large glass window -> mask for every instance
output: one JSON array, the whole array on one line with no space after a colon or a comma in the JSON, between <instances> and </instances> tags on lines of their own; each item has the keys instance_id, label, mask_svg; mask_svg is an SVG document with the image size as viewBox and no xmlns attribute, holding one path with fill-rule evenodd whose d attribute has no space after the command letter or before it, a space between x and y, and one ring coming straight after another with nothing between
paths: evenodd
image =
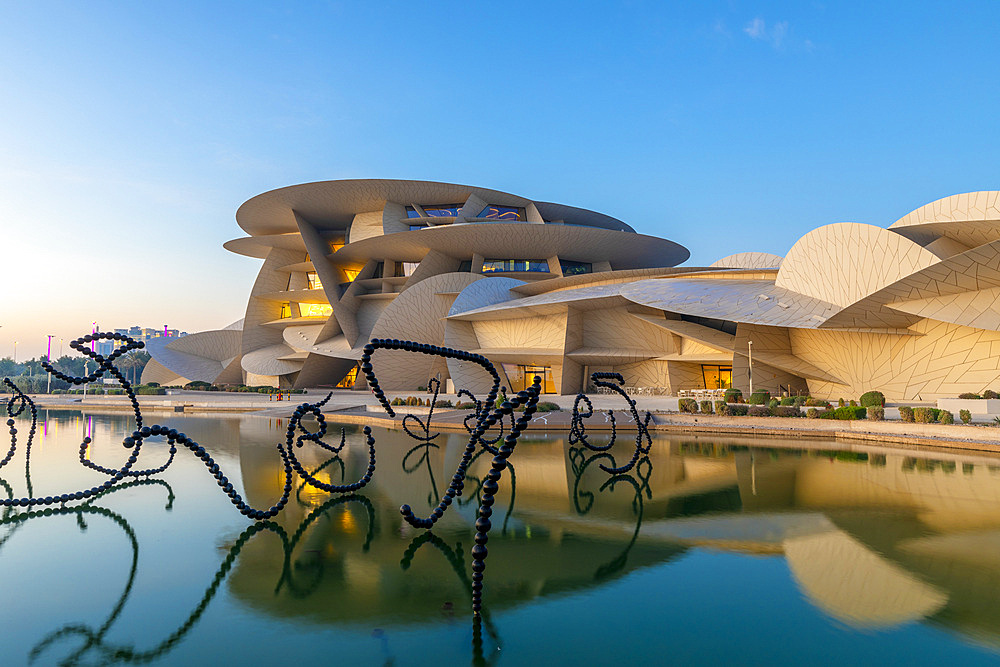
<instances>
[{"instance_id":1,"label":"large glass window","mask_svg":"<svg viewBox=\"0 0 1000 667\"><path fill-rule=\"evenodd\" d=\"M285 302L281 304L279 318L280 319L292 318L291 307L290 302Z\"/></svg>"},{"instance_id":2,"label":"large glass window","mask_svg":"<svg viewBox=\"0 0 1000 667\"><path fill-rule=\"evenodd\" d=\"M556 393L555 385L551 367L545 366L525 365L505 364L503 366L512 391L526 391L531 385L536 375L542 379L542 393L549 394Z\"/></svg>"},{"instance_id":3,"label":"large glass window","mask_svg":"<svg viewBox=\"0 0 1000 667\"><path fill-rule=\"evenodd\" d=\"M314 304L300 303L299 305L300 317L329 317L332 313L332 306L328 304Z\"/></svg>"},{"instance_id":4,"label":"large glass window","mask_svg":"<svg viewBox=\"0 0 1000 667\"><path fill-rule=\"evenodd\" d=\"M704 384L705 389L726 389L732 386L732 366L708 365L702 365Z\"/></svg>"},{"instance_id":5,"label":"large glass window","mask_svg":"<svg viewBox=\"0 0 1000 667\"><path fill-rule=\"evenodd\" d=\"M359 369L356 364L336 386L336 388L353 388L355 384Z\"/></svg>"},{"instance_id":6,"label":"large glass window","mask_svg":"<svg viewBox=\"0 0 1000 667\"><path fill-rule=\"evenodd\" d=\"M322 283L318 276L316 272L307 272L308 289L313 290L318 289L322 289Z\"/></svg>"},{"instance_id":7,"label":"large glass window","mask_svg":"<svg viewBox=\"0 0 1000 667\"><path fill-rule=\"evenodd\" d=\"M525 219L524 210L521 208L495 205L489 205L479 213L477 217L481 218L510 221L521 221Z\"/></svg>"},{"instance_id":8,"label":"large glass window","mask_svg":"<svg viewBox=\"0 0 1000 667\"><path fill-rule=\"evenodd\" d=\"M410 224L409 226L409 230L412 231L427 229L427 225L417 224Z\"/></svg>"},{"instance_id":9,"label":"large glass window","mask_svg":"<svg viewBox=\"0 0 1000 667\"><path fill-rule=\"evenodd\" d=\"M592 263L579 262L570 260L564 260L560 259L560 264L562 272L564 276L577 275L591 273L592 271Z\"/></svg>"},{"instance_id":10,"label":"large glass window","mask_svg":"<svg viewBox=\"0 0 1000 667\"><path fill-rule=\"evenodd\" d=\"M549 272L548 261L539 259L488 259L484 261L482 273L513 272Z\"/></svg>"},{"instance_id":11,"label":"large glass window","mask_svg":"<svg viewBox=\"0 0 1000 667\"><path fill-rule=\"evenodd\" d=\"M434 205L426 205L421 207L424 212L424 217L456 217L463 204L436 204ZM411 206L406 206L407 218L417 218L422 217L419 212Z\"/></svg>"}]
</instances>

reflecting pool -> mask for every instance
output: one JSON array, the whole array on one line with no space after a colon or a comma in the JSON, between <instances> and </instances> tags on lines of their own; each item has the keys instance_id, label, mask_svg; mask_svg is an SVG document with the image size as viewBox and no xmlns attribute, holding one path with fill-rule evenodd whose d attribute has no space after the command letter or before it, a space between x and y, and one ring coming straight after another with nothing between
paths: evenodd
<instances>
[{"instance_id":1,"label":"reflecting pool","mask_svg":"<svg viewBox=\"0 0 1000 667\"><path fill-rule=\"evenodd\" d=\"M481 636L474 636L470 613L471 561L477 498L492 457L477 455L463 494L431 532L412 528L401 519L398 506L407 503L422 517L438 505L467 442L461 434L442 434L432 444L416 445L401 432L375 429L378 466L372 483L356 495L332 496L295 482L289 507L272 523L251 524L236 511L200 462L183 449L167 472L145 483L123 484L93 502L25 520L22 510L8 510L0 523L0 663L5 664L272 664L313 661L340 664L606 664L630 660L706 664L997 663L1000 649L1000 459L986 454L907 451L831 442L702 437L655 437L650 453L629 475L610 477L599 465L631 458L631 437L605 454L569 447L564 433L526 432L517 446L494 506ZM105 479L76 460L82 437L94 437L86 456L106 466L118 466L126 455L120 440L135 428L125 416L39 410L39 428L27 466L23 445L0 473L0 494L45 496L92 486ZM286 483L276 447L288 422L260 417L146 417L182 430L205 446L251 505L267 508ZM296 451L304 466L327 484L357 480L368 466L368 452L358 426L347 426L347 447L339 458L310 445ZM153 438L143 448L139 466L151 468L164 460L166 445Z\"/></svg>"}]
</instances>

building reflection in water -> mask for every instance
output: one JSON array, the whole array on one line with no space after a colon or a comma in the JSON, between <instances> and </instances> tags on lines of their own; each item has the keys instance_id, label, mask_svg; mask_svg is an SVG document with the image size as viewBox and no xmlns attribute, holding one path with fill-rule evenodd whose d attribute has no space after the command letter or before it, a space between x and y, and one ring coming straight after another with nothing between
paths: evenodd
<instances>
[{"instance_id":1,"label":"building reflection in water","mask_svg":"<svg viewBox=\"0 0 1000 667\"><path fill-rule=\"evenodd\" d=\"M534 436L528 433L512 456L514 486L502 483L496 506L507 530L491 535L487 601L493 611L539 598L599 585L607 578L668 561L694 547L785 558L800 590L814 605L841 622L860 628L886 628L913 621L927 621L983 641L1000 642L1000 615L994 602L1000 591L1000 461L987 456L934 453L928 458L877 447L855 447L853 451L794 450L787 441L656 438L649 456L627 480L613 480L593 463L602 455L567 447L563 435ZM401 559L400 541L421 536L401 520L397 508L404 503L434 507L442 481L454 472L466 439L460 435L442 435L437 446L412 447L412 441L399 432L377 432L380 466L367 493L374 505L374 535L367 541L368 519L354 504L337 507L317 522L293 558L294 568L325 568L312 600L276 595L264 574L280 567L279 556L264 545L248 545L230 581L234 593L254 606L284 616L305 616L319 622L427 622L428 609L462 609L467 596L464 580L441 561L467 557L474 531L476 481L488 471L490 456L474 463L465 496L434 530L443 558L422 550ZM280 491L280 468L270 448L244 444L239 457L250 500L262 504ZM341 461L327 467L336 482L363 474L367 457L362 446L350 447ZM305 494L281 521L292 527L321 498Z\"/></svg>"}]
</instances>

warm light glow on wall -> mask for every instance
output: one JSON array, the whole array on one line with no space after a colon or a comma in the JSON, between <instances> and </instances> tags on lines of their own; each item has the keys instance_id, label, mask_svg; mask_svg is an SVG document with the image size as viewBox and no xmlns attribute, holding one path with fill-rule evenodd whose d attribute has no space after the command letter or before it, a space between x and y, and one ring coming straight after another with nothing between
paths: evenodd
<instances>
[{"instance_id":1,"label":"warm light glow on wall","mask_svg":"<svg viewBox=\"0 0 1000 667\"><path fill-rule=\"evenodd\" d=\"M310 304L300 303L299 308L301 317L329 317L332 313L332 306L328 304Z\"/></svg>"},{"instance_id":2,"label":"warm light glow on wall","mask_svg":"<svg viewBox=\"0 0 1000 667\"><path fill-rule=\"evenodd\" d=\"M314 272L308 272L306 275L308 283L308 289L313 290L318 289L322 289L322 283L318 276L318 274Z\"/></svg>"},{"instance_id":3,"label":"warm light glow on wall","mask_svg":"<svg viewBox=\"0 0 1000 667\"><path fill-rule=\"evenodd\" d=\"M344 271L346 278L347 282L353 282L357 277L361 270L351 270L345 269Z\"/></svg>"}]
</instances>

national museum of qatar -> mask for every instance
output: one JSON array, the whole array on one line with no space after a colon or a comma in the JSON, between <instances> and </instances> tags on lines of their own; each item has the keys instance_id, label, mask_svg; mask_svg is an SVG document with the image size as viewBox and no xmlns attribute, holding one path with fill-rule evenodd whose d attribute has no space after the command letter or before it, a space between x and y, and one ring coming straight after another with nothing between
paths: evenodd
<instances>
[{"instance_id":1,"label":"national museum of qatar","mask_svg":"<svg viewBox=\"0 0 1000 667\"><path fill-rule=\"evenodd\" d=\"M490 358L511 390L521 390L537 374L546 393L576 394L592 372L614 370L638 393L677 394L680 390L750 386L779 393L805 393L822 398L855 397L868 390L881 390L888 400L931 400L1000 386L1000 191L977 192L946 197L913 211L885 228L861 223L832 223L804 234L783 257L754 251L732 255L705 266L683 266L690 252L674 241L638 234L626 223L601 213L482 188L444 183L394 180L345 180L294 185L255 196L240 207L235 218L246 235L224 244L227 250L264 261L250 292L244 318L224 329L153 341L142 381L173 385L195 381L285 387L366 387L357 370L363 347L371 338L407 339L468 350ZM376 354L382 388L388 391L415 391L436 376L444 386L482 391L490 379L469 362L384 350Z\"/></svg>"}]
</instances>

